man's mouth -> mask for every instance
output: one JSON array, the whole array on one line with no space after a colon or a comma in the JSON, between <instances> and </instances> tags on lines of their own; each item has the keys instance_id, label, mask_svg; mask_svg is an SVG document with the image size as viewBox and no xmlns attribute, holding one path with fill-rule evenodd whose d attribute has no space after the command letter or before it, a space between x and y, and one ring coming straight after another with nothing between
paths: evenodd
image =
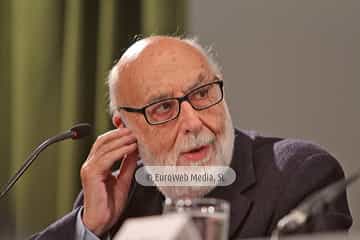
<instances>
[{"instance_id":1,"label":"man's mouth","mask_svg":"<svg viewBox=\"0 0 360 240\"><path fill-rule=\"evenodd\" d=\"M210 145L205 145L197 148L192 149L189 151L181 153L180 156L182 158L185 160L190 161L199 161L205 158L208 154L210 149Z\"/></svg>"}]
</instances>

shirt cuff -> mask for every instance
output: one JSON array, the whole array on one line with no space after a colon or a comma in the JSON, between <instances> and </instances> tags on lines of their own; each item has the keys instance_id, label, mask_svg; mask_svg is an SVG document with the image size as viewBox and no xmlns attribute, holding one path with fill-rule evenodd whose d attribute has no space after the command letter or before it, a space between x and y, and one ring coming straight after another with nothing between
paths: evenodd
<instances>
[{"instance_id":1,"label":"shirt cuff","mask_svg":"<svg viewBox=\"0 0 360 240\"><path fill-rule=\"evenodd\" d=\"M85 226L82 220L83 207L81 207L79 211L78 211L76 223L76 228L75 235L76 233L75 239L78 240L101 240L100 238L93 233L88 229ZM110 237L108 233L107 236L103 239L107 240L110 240Z\"/></svg>"}]
</instances>

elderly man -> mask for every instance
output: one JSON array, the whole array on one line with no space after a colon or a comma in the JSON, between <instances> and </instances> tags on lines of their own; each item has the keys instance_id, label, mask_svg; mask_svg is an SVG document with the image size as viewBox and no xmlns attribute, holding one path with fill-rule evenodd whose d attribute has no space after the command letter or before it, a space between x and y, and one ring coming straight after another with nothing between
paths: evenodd
<instances>
[{"instance_id":1,"label":"elderly man","mask_svg":"<svg viewBox=\"0 0 360 240\"><path fill-rule=\"evenodd\" d=\"M110 237L119 229L126 218L161 214L164 197L176 198L191 197L212 197L227 200L231 205L229 238L269 236L276 225L277 221L300 203L306 196L345 176L336 159L316 145L305 141L264 137L234 129L226 102L223 97L223 77L217 65L202 47L192 40L161 36L154 36L137 41L124 54L111 71L108 82L113 125L117 128L98 137L81 169L81 178L83 189L76 202L73 211L38 234L33 236L34 239L96 239ZM231 185L224 187L148 187L137 184L133 177L140 158L145 165L181 166L230 166L236 173L236 179ZM345 193L329 206L325 213L312 219L310 231L322 231L347 230L352 222ZM112 174L112 166L123 158L123 165L119 174Z\"/></svg>"}]
</instances>

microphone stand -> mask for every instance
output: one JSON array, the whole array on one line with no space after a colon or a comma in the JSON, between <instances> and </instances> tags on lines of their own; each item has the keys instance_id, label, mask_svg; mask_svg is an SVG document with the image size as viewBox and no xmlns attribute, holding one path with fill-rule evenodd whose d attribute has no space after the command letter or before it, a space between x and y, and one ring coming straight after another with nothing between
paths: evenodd
<instances>
[{"instance_id":1,"label":"microphone stand","mask_svg":"<svg viewBox=\"0 0 360 240\"><path fill-rule=\"evenodd\" d=\"M2 189L0 195L0 200L5 196L7 192L11 189L18 180L30 166L42 151L50 145L57 142L65 140L70 138L75 139L76 139L80 138L89 134L90 126L89 124L81 123L83 124L78 124L73 127L69 130L65 132L59 134L48 139L43 142L35 149L34 149L25 161L21 167L16 173L16 174L11 177L7 183Z\"/></svg>"}]
</instances>

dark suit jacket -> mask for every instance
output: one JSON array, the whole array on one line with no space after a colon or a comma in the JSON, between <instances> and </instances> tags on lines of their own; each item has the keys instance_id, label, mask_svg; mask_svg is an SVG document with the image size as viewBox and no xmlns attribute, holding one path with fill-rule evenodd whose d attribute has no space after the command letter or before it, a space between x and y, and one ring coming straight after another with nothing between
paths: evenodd
<instances>
[{"instance_id":1,"label":"dark suit jacket","mask_svg":"<svg viewBox=\"0 0 360 240\"><path fill-rule=\"evenodd\" d=\"M335 181L345 177L341 167L335 158L315 144L306 141L264 137L253 134L235 130L236 135L234 149L234 153L231 165L238 177L232 185L225 187L217 187L206 196L227 200L231 205L229 236L232 239L241 237L246 238L264 236L269 236L280 218L287 214L309 195ZM161 214L164 197L155 187L144 187L134 181L124 214L111 231L112 235L116 232L126 218L146 216L157 214ZM346 230L350 228L352 221L347 201L346 194L342 194L324 213L311 219L310 223L304 231L331 231ZM78 210L82 204L82 194L80 194L74 206L74 210L41 232L33 236L32 239L40 240L49 239L74 239L76 217Z\"/></svg>"}]
</instances>

